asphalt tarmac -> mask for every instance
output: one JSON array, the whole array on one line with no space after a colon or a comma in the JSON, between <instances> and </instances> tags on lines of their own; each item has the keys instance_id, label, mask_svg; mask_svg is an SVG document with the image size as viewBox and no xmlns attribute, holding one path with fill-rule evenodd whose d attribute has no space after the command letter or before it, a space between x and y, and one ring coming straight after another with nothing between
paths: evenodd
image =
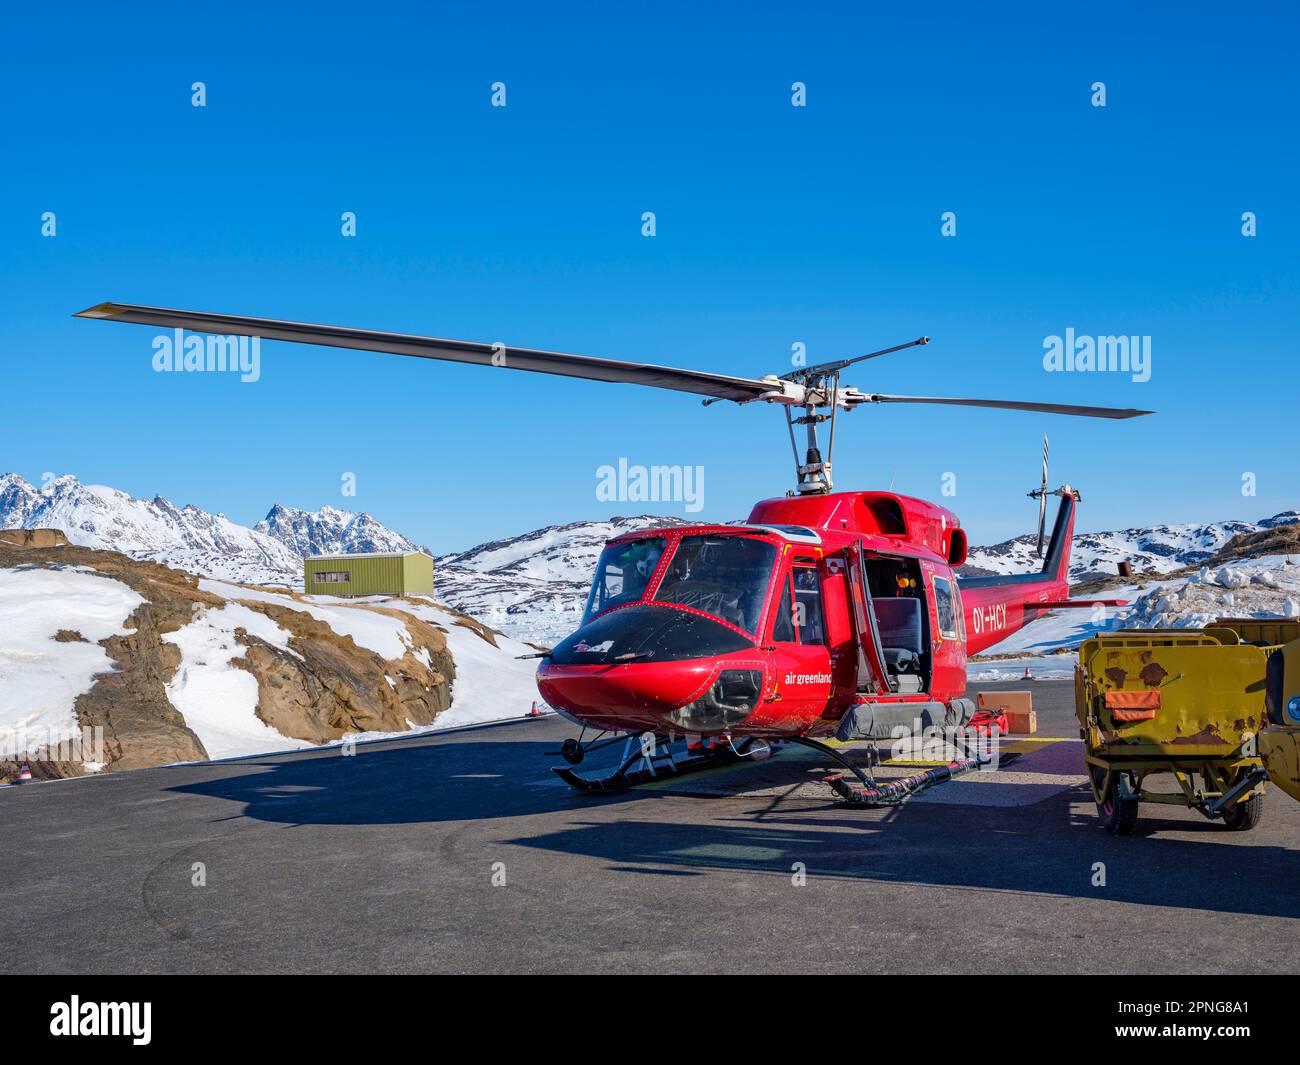
<instances>
[{"instance_id":1,"label":"asphalt tarmac","mask_svg":"<svg viewBox=\"0 0 1300 1065\"><path fill-rule=\"evenodd\" d=\"M141 771L0 789L0 926L10 972L106 973L307 972L726 972L1197 973L1294 972L1300 931L1300 806L1272 788L1256 831L1233 833L1185 808L1144 806L1136 835L1115 839L1102 830L1085 783L1068 681L975 685L1033 689L1041 731L1003 768L944 784L900 808L867 810L837 807L802 750L613 798L578 797L549 773L554 751L573 726L552 717L364 745L350 758L333 749Z\"/></svg>"}]
</instances>

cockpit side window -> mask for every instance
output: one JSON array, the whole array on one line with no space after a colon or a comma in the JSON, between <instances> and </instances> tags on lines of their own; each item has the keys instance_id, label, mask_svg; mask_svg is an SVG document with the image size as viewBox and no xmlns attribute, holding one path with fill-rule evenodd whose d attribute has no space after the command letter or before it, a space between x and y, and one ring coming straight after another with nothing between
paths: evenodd
<instances>
[{"instance_id":1,"label":"cockpit side window","mask_svg":"<svg viewBox=\"0 0 1300 1065\"><path fill-rule=\"evenodd\" d=\"M589 596L583 622L611 607L634 603L641 599L664 551L666 541L659 536L608 545L602 553L597 565L596 575Z\"/></svg>"},{"instance_id":2,"label":"cockpit side window","mask_svg":"<svg viewBox=\"0 0 1300 1065\"><path fill-rule=\"evenodd\" d=\"M791 591L791 578L787 576L773 606L774 616L772 626L772 642L777 643L796 643L796 631L794 623L795 608Z\"/></svg>"},{"instance_id":3,"label":"cockpit side window","mask_svg":"<svg viewBox=\"0 0 1300 1065\"><path fill-rule=\"evenodd\" d=\"M820 578L815 565L796 565L793 570L795 604L794 613L799 632L799 643L807 645L824 644L825 638Z\"/></svg>"}]
</instances>

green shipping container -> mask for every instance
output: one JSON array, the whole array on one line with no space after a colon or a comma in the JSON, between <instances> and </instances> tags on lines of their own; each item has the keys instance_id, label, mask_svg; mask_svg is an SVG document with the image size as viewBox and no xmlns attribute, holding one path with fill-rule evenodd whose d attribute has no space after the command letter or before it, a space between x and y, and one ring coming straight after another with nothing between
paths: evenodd
<instances>
[{"instance_id":1,"label":"green shipping container","mask_svg":"<svg viewBox=\"0 0 1300 1065\"><path fill-rule=\"evenodd\" d=\"M304 560L304 589L307 594L345 596L428 594L433 592L433 559L421 552L382 554L352 554L310 557Z\"/></svg>"}]
</instances>

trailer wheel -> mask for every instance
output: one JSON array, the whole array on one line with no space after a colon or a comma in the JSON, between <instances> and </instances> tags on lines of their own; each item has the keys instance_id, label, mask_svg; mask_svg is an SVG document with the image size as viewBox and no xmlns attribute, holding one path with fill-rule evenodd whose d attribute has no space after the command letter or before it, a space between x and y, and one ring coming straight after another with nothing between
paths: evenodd
<instances>
[{"instance_id":1,"label":"trailer wheel","mask_svg":"<svg viewBox=\"0 0 1300 1065\"><path fill-rule=\"evenodd\" d=\"M1263 792L1257 792L1249 798L1237 803L1223 815L1223 824L1229 831L1248 831L1255 828L1259 824L1262 817Z\"/></svg>"},{"instance_id":2,"label":"trailer wheel","mask_svg":"<svg viewBox=\"0 0 1300 1065\"><path fill-rule=\"evenodd\" d=\"M1113 835L1128 835L1132 832L1137 820L1139 803L1137 799L1119 797L1116 792L1119 774L1112 774L1110 787L1098 804L1098 812L1104 828ZM1105 775L1104 770L1094 766L1092 772L1099 792Z\"/></svg>"}]
</instances>

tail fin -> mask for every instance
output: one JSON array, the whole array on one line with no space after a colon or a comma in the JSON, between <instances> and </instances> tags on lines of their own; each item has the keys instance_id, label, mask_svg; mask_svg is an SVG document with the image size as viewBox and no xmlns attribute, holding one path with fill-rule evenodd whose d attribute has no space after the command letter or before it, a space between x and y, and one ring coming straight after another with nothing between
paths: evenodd
<instances>
[{"instance_id":1,"label":"tail fin","mask_svg":"<svg viewBox=\"0 0 1300 1065\"><path fill-rule=\"evenodd\" d=\"M1079 492L1067 485L1063 485L1056 492L1061 500L1049 545L1042 569L1043 579L1068 581L1073 532L1077 504L1080 499Z\"/></svg>"},{"instance_id":2,"label":"tail fin","mask_svg":"<svg viewBox=\"0 0 1300 1065\"><path fill-rule=\"evenodd\" d=\"M1039 572L992 575L959 579L967 625L967 654L975 654L1004 640L1026 623L1068 600L1069 592L1068 580L1075 511L1080 498L1078 492L1066 485L1050 493L1060 497L1060 504L1043 566Z\"/></svg>"},{"instance_id":3,"label":"tail fin","mask_svg":"<svg viewBox=\"0 0 1300 1065\"><path fill-rule=\"evenodd\" d=\"M962 578L961 585L964 590L983 588L998 588L1058 581L1068 582L1075 514L1081 495L1067 484L1049 493L1059 496L1061 501L1041 570L1037 572L1026 572Z\"/></svg>"}]
</instances>

